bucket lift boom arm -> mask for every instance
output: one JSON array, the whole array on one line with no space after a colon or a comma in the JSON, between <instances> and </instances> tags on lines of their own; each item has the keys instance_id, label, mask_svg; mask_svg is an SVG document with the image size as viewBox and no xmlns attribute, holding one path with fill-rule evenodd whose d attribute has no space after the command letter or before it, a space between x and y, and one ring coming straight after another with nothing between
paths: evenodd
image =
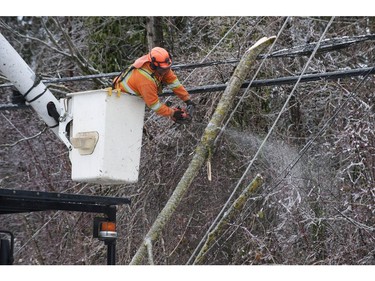
<instances>
[{"instance_id":1,"label":"bucket lift boom arm","mask_svg":"<svg viewBox=\"0 0 375 281\"><path fill-rule=\"evenodd\" d=\"M61 130L59 132L59 122L70 118L67 116L61 116L61 107L59 102L46 86L27 64L1 33L0 34L0 71L17 89L23 96L27 102L36 112L39 116L47 125L68 148L71 149L71 145L69 141Z\"/></svg>"}]
</instances>

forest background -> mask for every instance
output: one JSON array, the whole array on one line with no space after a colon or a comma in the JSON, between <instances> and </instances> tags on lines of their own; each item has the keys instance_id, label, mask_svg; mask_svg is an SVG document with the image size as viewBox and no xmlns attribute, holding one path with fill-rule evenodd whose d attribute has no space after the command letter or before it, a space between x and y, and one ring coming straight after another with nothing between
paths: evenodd
<instances>
[{"instance_id":1,"label":"forest background","mask_svg":"<svg viewBox=\"0 0 375 281\"><path fill-rule=\"evenodd\" d=\"M217 140L210 159L211 178L203 167L153 247L153 263L158 264L191 264L210 227L235 190L234 198L260 173L264 183L247 201L243 209L226 227L205 256L204 264L250 265L255 264L327 265L338 264L375 265L374 206L375 197L374 74L337 79L323 79L314 82L245 88L240 91L228 118L226 128ZM329 40L335 43L362 36L371 38L342 48L319 52L309 60L311 52L258 59L248 80L257 72L256 80L300 75L307 64L306 75L373 67L375 23L374 17L332 17L282 17L262 16L240 17L171 17L79 17L0 17L0 31L36 73L46 79L118 72L156 45L163 46L172 53L175 66L212 62L226 62L202 67L181 67L175 71L188 90L198 86L226 84L233 73L236 63L250 46L263 36L278 36L270 51L301 49ZM129 264L147 232L166 203L190 162L196 146L223 92L212 91L191 95L197 106L193 124L179 126L146 110L139 183L120 186L111 186L71 182L68 151L31 109L0 110L0 188L111 196L130 197L132 205L119 207L117 253L119 264ZM0 228L16 233L15 264L104 264L106 259L105 244L92 237L92 215L69 212L41 212L15 215L1 215ZM49 84L49 89L59 98L73 92L100 88L109 84L109 78ZM13 88L1 88L0 105L14 102ZM179 105L178 98L166 98ZM8 82L4 77L0 77L1 85Z\"/></svg>"}]
</instances>

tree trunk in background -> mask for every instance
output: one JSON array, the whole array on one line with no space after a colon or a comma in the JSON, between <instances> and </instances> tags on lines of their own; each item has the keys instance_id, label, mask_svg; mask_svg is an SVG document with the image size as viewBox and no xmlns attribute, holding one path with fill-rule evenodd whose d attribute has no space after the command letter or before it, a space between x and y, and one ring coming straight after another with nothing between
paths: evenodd
<instances>
[{"instance_id":1,"label":"tree trunk in background","mask_svg":"<svg viewBox=\"0 0 375 281\"><path fill-rule=\"evenodd\" d=\"M147 43L149 50L157 46L159 46L164 47L162 46L164 39L163 41L162 22L162 18L160 17L147 17L146 20L147 39Z\"/></svg>"},{"instance_id":2,"label":"tree trunk in background","mask_svg":"<svg viewBox=\"0 0 375 281\"><path fill-rule=\"evenodd\" d=\"M147 254L147 243L152 243L158 239L161 232L177 208L184 195L192 182L205 162L209 153L213 148L214 142L220 130L221 125L230 109L237 94L240 89L243 82L248 75L258 55L275 40L275 37L264 37L254 44L244 55L235 70L229 82L227 87L222 96L210 121L207 126L199 143L195 151L193 158L188 167L167 203L158 216L137 251L130 264L141 264L144 258Z\"/></svg>"}]
</instances>

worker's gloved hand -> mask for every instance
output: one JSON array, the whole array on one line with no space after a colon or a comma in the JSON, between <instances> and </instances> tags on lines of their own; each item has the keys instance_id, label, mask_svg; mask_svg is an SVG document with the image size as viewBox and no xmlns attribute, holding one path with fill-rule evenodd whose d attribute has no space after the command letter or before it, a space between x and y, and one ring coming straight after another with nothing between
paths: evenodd
<instances>
[{"instance_id":1,"label":"worker's gloved hand","mask_svg":"<svg viewBox=\"0 0 375 281\"><path fill-rule=\"evenodd\" d=\"M187 111L191 118L193 117L195 109L195 103L194 103L190 100L189 100L185 101L185 102L187 106Z\"/></svg>"},{"instance_id":2,"label":"worker's gloved hand","mask_svg":"<svg viewBox=\"0 0 375 281\"><path fill-rule=\"evenodd\" d=\"M178 109L173 109L175 110L172 117L172 120L179 124L186 124L190 122L191 120L190 116L185 111L180 108L176 108Z\"/></svg>"}]
</instances>

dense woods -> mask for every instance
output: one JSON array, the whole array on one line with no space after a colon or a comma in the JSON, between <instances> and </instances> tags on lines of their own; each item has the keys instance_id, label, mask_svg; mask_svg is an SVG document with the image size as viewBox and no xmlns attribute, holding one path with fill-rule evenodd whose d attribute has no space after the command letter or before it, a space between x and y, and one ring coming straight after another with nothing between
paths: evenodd
<instances>
[{"instance_id":1,"label":"dense woods","mask_svg":"<svg viewBox=\"0 0 375 281\"><path fill-rule=\"evenodd\" d=\"M230 206L259 174L263 182L249 196L239 212L228 221L208 249L201 264L257 265L262 264L322 265L342 264L375 265L375 114L374 73L361 76L240 89L209 155L209 173L206 167L201 168L176 210L153 245L153 263L158 264L193 264L212 229ZM162 46L170 51L175 65L180 65L219 61L228 63L176 69L176 73L186 88L228 83L239 60L256 41L263 37L277 36L274 44L266 49L253 65L247 81L256 80L374 67L375 48L374 37L340 47L313 52L328 39L335 44L349 38L375 34L375 18L371 17L253 17L0 17L0 31L37 74L46 79L102 74L121 71L153 46ZM135 184L119 185L104 185L72 182L70 178L71 166L66 148L29 107L0 109L0 188L44 191L107 196L130 197L132 205L119 207L117 221L119 236L117 243L117 264L129 264L150 228L170 197L191 161L196 147L224 91L195 93L191 98L197 105L194 121L187 125L177 125L146 110L139 181ZM106 249L103 243L92 237L93 214L58 211L0 215L0 228L12 231L15 235L15 264L106 264ZM110 86L111 77L101 77L96 79L48 83L49 88L59 99L69 93ZM0 106L16 103L17 97L13 88L4 86L8 81L0 74ZM285 49L287 54L268 58L266 54ZM287 51L297 47L303 50L308 45L310 51L292 54ZM161 98L182 106L181 102L174 96Z\"/></svg>"}]
</instances>

